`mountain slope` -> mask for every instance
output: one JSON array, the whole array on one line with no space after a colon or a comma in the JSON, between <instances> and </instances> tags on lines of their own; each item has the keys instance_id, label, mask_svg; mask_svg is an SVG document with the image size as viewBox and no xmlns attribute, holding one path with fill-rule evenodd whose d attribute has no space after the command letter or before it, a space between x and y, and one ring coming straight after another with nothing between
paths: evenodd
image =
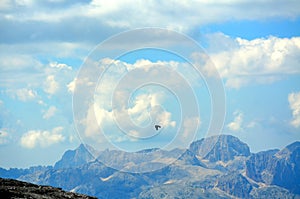
<instances>
[{"instance_id":1,"label":"mountain slope","mask_svg":"<svg viewBox=\"0 0 300 199\"><path fill-rule=\"evenodd\" d=\"M269 167L270 162L273 162L274 156L279 150L275 150L277 149L273 150L264 151L254 154L252 154L246 162L246 175L252 179L258 182L262 182L271 183L272 179L269 177L271 176L268 172L267 168Z\"/></svg>"},{"instance_id":2,"label":"mountain slope","mask_svg":"<svg viewBox=\"0 0 300 199\"><path fill-rule=\"evenodd\" d=\"M78 148L74 150L70 150L66 151L60 160L54 165L54 169L69 168L75 168L83 165L95 159L92 155L90 150L95 151L92 147L86 145L81 144Z\"/></svg>"},{"instance_id":3,"label":"mountain slope","mask_svg":"<svg viewBox=\"0 0 300 199\"><path fill-rule=\"evenodd\" d=\"M279 151L274 150L263 152L251 155L251 156L246 162L246 172L247 176L258 182L263 182L270 185L276 185L287 189L296 194L300 194L300 142L294 142L283 149Z\"/></svg>"}]
</instances>

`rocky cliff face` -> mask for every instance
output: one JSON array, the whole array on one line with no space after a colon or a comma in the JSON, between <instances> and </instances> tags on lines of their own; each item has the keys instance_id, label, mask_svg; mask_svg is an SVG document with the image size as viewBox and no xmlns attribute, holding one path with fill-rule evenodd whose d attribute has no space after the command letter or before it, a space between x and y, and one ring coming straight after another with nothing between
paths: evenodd
<instances>
[{"instance_id":1,"label":"rocky cliff face","mask_svg":"<svg viewBox=\"0 0 300 199\"><path fill-rule=\"evenodd\" d=\"M253 188L253 187L246 178L239 173L238 172L234 172L234 173L225 174L225 175L219 177L217 181L216 187L217 187L222 190L231 195L241 198L248 198L250 197L250 193Z\"/></svg>"},{"instance_id":2,"label":"rocky cliff face","mask_svg":"<svg viewBox=\"0 0 300 199\"><path fill-rule=\"evenodd\" d=\"M293 193L300 194L300 142L294 142L286 147L280 151L275 150L257 153L252 155L246 162L246 175L252 179L258 182L263 182L267 184L280 186L289 190Z\"/></svg>"},{"instance_id":3,"label":"rocky cliff face","mask_svg":"<svg viewBox=\"0 0 300 199\"><path fill-rule=\"evenodd\" d=\"M48 199L68 199L72 198L77 199L95 199L95 197L91 197L86 195L73 193L64 191L62 189L48 186L41 186L33 184L15 180L10 179L6 179L0 178L0 192L1 198L22 198L41 199L39 198Z\"/></svg>"},{"instance_id":4,"label":"rocky cliff face","mask_svg":"<svg viewBox=\"0 0 300 199\"><path fill-rule=\"evenodd\" d=\"M271 183L272 179L271 175L267 169L267 168L271 166L269 165L274 163L273 161L275 157L273 156L280 150L268 150L270 151L265 151L254 154L252 154L246 162L246 175L252 179L258 182L266 182Z\"/></svg>"}]
</instances>

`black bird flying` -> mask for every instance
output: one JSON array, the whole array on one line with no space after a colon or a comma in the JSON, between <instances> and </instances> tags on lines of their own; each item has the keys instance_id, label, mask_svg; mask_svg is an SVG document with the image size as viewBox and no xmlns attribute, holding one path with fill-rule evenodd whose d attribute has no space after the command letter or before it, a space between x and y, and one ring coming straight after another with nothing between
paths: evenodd
<instances>
[{"instance_id":1,"label":"black bird flying","mask_svg":"<svg viewBox=\"0 0 300 199\"><path fill-rule=\"evenodd\" d=\"M162 127L159 125L155 125L155 129L157 130Z\"/></svg>"}]
</instances>

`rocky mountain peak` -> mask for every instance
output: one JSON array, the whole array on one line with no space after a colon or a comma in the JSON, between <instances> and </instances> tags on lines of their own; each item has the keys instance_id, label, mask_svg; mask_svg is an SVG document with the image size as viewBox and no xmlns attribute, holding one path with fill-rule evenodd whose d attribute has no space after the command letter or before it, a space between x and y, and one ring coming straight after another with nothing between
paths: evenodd
<instances>
[{"instance_id":1,"label":"rocky mountain peak","mask_svg":"<svg viewBox=\"0 0 300 199\"><path fill-rule=\"evenodd\" d=\"M56 169L69 168L73 168L81 166L95 159L91 153L91 150L95 150L93 148L87 145L81 144L79 147L74 150L69 150L64 153L61 159L57 162L56 163L54 167Z\"/></svg>"},{"instance_id":2,"label":"rocky mountain peak","mask_svg":"<svg viewBox=\"0 0 300 199\"><path fill-rule=\"evenodd\" d=\"M236 137L229 135L218 135L220 136L215 136L199 140L200 141L193 142L190 146L190 151L191 151L196 154L196 155L208 160L211 162L215 162L220 161L226 162L230 160L233 160L235 156L246 156L246 157L250 155L250 150L247 144L246 144L241 141Z\"/></svg>"},{"instance_id":3,"label":"rocky mountain peak","mask_svg":"<svg viewBox=\"0 0 300 199\"><path fill-rule=\"evenodd\" d=\"M290 158L291 155L296 153L300 153L297 151L300 151L300 142L298 141L295 142L287 146L276 154L277 157L280 158Z\"/></svg>"}]
</instances>

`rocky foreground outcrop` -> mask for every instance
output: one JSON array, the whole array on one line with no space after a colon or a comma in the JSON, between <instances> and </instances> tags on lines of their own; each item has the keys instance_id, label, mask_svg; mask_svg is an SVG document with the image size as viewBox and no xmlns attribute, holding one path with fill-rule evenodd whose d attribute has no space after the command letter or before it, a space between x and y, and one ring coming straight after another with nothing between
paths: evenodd
<instances>
[{"instance_id":1,"label":"rocky foreground outcrop","mask_svg":"<svg viewBox=\"0 0 300 199\"><path fill-rule=\"evenodd\" d=\"M42 186L24 182L11 179L6 179L0 178L0 195L2 199L15 198L21 198L42 199L40 198L47 199L68 199L72 198L77 199L95 199L95 197L92 197L80 194L69 192L64 191L60 188L57 188L49 186Z\"/></svg>"}]
</instances>

